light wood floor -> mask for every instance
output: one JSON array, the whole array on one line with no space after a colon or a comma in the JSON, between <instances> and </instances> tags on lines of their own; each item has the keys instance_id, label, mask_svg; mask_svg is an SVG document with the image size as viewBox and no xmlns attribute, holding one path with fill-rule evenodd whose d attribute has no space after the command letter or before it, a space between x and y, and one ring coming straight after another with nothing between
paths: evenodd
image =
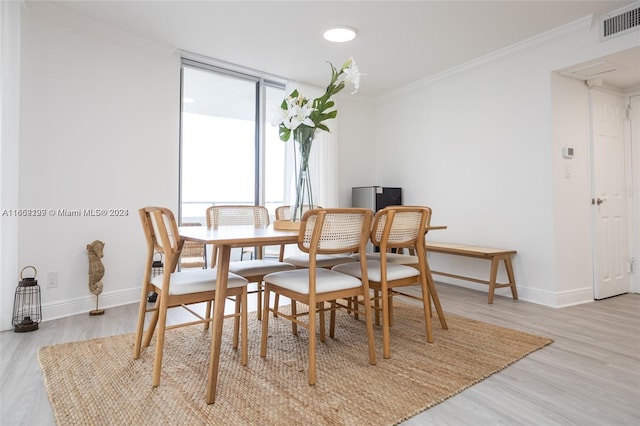
<instances>
[{"instance_id":1,"label":"light wood floor","mask_svg":"<svg viewBox=\"0 0 640 426\"><path fill-rule=\"evenodd\" d=\"M445 285L437 285L445 312L554 338L553 344L524 358L501 372L405 422L404 425L545 425L615 426L640 424L640 294L630 294L568 308L554 309L498 296L493 305L486 304L486 293ZM137 311L135 304L109 309L103 317L76 316L42 323L38 331L28 333L0 332L0 425L55 425L53 415L44 389L43 380L36 354L39 346L133 332Z\"/></svg>"}]
</instances>

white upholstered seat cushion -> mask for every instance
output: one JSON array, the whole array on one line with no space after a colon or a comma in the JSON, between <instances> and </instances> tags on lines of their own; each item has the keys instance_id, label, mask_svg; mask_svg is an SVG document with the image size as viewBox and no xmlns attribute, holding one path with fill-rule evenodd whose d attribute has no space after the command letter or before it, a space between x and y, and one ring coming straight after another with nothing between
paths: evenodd
<instances>
[{"instance_id":1,"label":"white upholstered seat cushion","mask_svg":"<svg viewBox=\"0 0 640 426\"><path fill-rule=\"evenodd\" d=\"M264 275L274 272L297 269L296 267L289 263L270 260L258 259L242 261L235 261L230 263L229 270L231 272L241 276L249 276Z\"/></svg>"},{"instance_id":2,"label":"white upholstered seat cushion","mask_svg":"<svg viewBox=\"0 0 640 426\"><path fill-rule=\"evenodd\" d=\"M387 253L387 263L410 265L418 264L419 262L418 257L416 256L394 253ZM380 261L380 253L367 253L366 257L367 261ZM359 262L360 257L360 253L355 253L350 256Z\"/></svg>"},{"instance_id":3,"label":"white upholstered seat cushion","mask_svg":"<svg viewBox=\"0 0 640 426\"><path fill-rule=\"evenodd\" d=\"M353 263L357 261L348 255L336 255L320 254L316 256L316 266L319 268L325 268L345 263ZM287 257L283 262L289 263L301 268L305 268L309 267L309 256L306 254Z\"/></svg>"},{"instance_id":4,"label":"white upholstered seat cushion","mask_svg":"<svg viewBox=\"0 0 640 426\"><path fill-rule=\"evenodd\" d=\"M169 295L179 295L195 293L216 290L216 280L217 268L205 269L190 270L172 273L170 279ZM248 282L245 278L235 274L229 273L227 288L233 288L247 286ZM152 278L151 283L159 289L162 289L163 279L163 275L159 275Z\"/></svg>"},{"instance_id":5,"label":"white upholstered seat cushion","mask_svg":"<svg viewBox=\"0 0 640 426\"><path fill-rule=\"evenodd\" d=\"M322 293L360 287L362 284L359 278L323 268L316 268L316 293ZM264 277L265 282L293 291L303 294L309 294L309 269L295 269L297 270L278 272L269 274Z\"/></svg>"},{"instance_id":6,"label":"white upholstered seat cushion","mask_svg":"<svg viewBox=\"0 0 640 426\"><path fill-rule=\"evenodd\" d=\"M391 264L387 263L387 279L388 281L401 279L411 277L418 277L420 273L416 268L409 266L397 264ZM359 278L361 277L360 263L345 264L337 265L331 269L333 271L343 273ZM369 281L381 282L381 263L378 261L367 261L367 271Z\"/></svg>"}]
</instances>

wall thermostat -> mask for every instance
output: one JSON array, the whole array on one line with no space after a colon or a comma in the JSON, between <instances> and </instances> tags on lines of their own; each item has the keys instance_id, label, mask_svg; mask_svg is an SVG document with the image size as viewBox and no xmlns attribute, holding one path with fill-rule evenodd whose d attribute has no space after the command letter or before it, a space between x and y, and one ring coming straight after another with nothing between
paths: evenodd
<instances>
[{"instance_id":1,"label":"wall thermostat","mask_svg":"<svg viewBox=\"0 0 640 426\"><path fill-rule=\"evenodd\" d=\"M573 147L565 146L564 146L562 150L562 154L564 158L570 159L573 158L574 154L574 150Z\"/></svg>"}]
</instances>

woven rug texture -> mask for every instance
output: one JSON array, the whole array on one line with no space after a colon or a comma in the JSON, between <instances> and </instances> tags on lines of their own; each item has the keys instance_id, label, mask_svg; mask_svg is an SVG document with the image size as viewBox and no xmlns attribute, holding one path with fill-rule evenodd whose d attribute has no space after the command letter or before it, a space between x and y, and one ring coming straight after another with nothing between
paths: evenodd
<instances>
[{"instance_id":1,"label":"woven rug texture","mask_svg":"<svg viewBox=\"0 0 640 426\"><path fill-rule=\"evenodd\" d=\"M398 304L394 309L394 323L391 329L391 359L382 359L382 330L375 325L377 365L369 365L365 324L342 311L337 314L336 337L317 344L317 385L307 385L307 330L299 328L298 336L292 336L290 322L280 318L270 318L267 358L259 357L261 323L251 314L249 322L249 364L241 367L238 351L231 349L232 321L225 321L216 402L208 406L205 401L211 335L200 325L167 330L160 387L152 388L151 380L155 338L137 361L132 358L134 335L128 334L39 348L38 357L57 424L62 425L218 425L379 425L396 424L443 401L515 362L530 353L551 343L550 339L447 314L448 330L442 330L434 317L434 343L428 344L421 308Z\"/></svg>"}]
</instances>

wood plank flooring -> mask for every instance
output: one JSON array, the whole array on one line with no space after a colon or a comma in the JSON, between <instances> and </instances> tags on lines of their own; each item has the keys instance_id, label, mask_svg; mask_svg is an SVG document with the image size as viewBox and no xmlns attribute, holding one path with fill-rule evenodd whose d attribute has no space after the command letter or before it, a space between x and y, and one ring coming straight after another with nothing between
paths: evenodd
<instances>
[{"instance_id":1,"label":"wood plank flooring","mask_svg":"<svg viewBox=\"0 0 640 426\"><path fill-rule=\"evenodd\" d=\"M438 289L445 312L554 338L553 344L528 356L499 373L403 423L407 426L424 425L542 425L619 426L640 424L640 294L630 294L568 308L556 309L497 296L493 305L486 304L486 293L439 283ZM41 371L36 356L39 346L134 332L137 309L135 304L108 309L104 316L96 317L81 315L42 323L38 331L28 333L0 332L0 425L54 425L55 421L44 387ZM101 368L97 358L95 368Z\"/></svg>"}]
</instances>

